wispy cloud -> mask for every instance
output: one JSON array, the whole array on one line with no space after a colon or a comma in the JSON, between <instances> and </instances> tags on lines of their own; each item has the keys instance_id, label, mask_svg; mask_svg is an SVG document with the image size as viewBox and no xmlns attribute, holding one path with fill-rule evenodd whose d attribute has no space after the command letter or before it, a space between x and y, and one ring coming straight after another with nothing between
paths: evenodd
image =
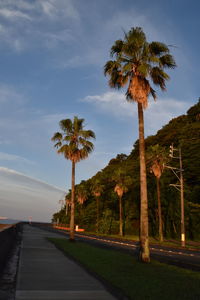
<instances>
[{"instance_id":1,"label":"wispy cloud","mask_svg":"<svg viewBox=\"0 0 200 300\"><path fill-rule=\"evenodd\" d=\"M24 104L26 100L22 93L21 93L14 88L12 86L0 83L0 102L2 106L2 104L6 104L11 105L9 104L16 105Z\"/></svg>"},{"instance_id":2,"label":"wispy cloud","mask_svg":"<svg viewBox=\"0 0 200 300\"><path fill-rule=\"evenodd\" d=\"M0 14L1 18L0 37L1 44L7 45L13 50L19 52L27 50L31 48L57 48L59 44L67 43L72 40L73 34L69 33L74 31L74 26L77 27L80 20L79 12L75 7L73 1L69 0L36 0L31 2L20 0L16 1L12 0L7 1L3 0L0 3Z\"/></svg>"},{"instance_id":3,"label":"wispy cloud","mask_svg":"<svg viewBox=\"0 0 200 300\"><path fill-rule=\"evenodd\" d=\"M113 10L113 14L107 20L103 15L99 16L98 10L94 10L92 15L89 10L85 10L85 4L80 2L78 6L73 0L36 0L31 2L20 0L2 0L0 4L0 14L7 18L6 30L6 34L0 35L0 39L2 39L16 51L21 51L37 47L42 48L46 47L52 50L59 47L59 51L53 52L52 62L52 66L62 68L68 68L86 65L102 65L108 57L108 53L113 41L123 36L123 30L128 30L133 26L140 26L145 28L150 38L154 38L167 36L159 33L159 29L152 24L152 20L137 10L136 6L129 10L119 11ZM90 27L83 26L86 18ZM66 51L66 45L70 51ZM15 21L15 26L12 25Z\"/></svg>"},{"instance_id":4,"label":"wispy cloud","mask_svg":"<svg viewBox=\"0 0 200 300\"><path fill-rule=\"evenodd\" d=\"M3 9L0 9L0 15L5 18L7 18L12 21L14 21L14 19L19 18L28 19L26 20L31 20L31 17L28 15L22 12L10 9L5 8L1 8Z\"/></svg>"},{"instance_id":5,"label":"wispy cloud","mask_svg":"<svg viewBox=\"0 0 200 300\"><path fill-rule=\"evenodd\" d=\"M154 133L167 123L173 118L186 113L187 109L189 108L191 104L187 102L182 101L178 99L169 98L165 97L167 98L161 98L154 102L153 101L149 102L149 106L148 107L145 111L146 125L146 134L150 134Z\"/></svg>"},{"instance_id":6,"label":"wispy cloud","mask_svg":"<svg viewBox=\"0 0 200 300\"><path fill-rule=\"evenodd\" d=\"M30 159L27 159L23 157L13 154L6 153L2 152L0 152L0 161L14 161L23 163L34 164L34 162L29 160Z\"/></svg>"},{"instance_id":7,"label":"wispy cloud","mask_svg":"<svg viewBox=\"0 0 200 300\"><path fill-rule=\"evenodd\" d=\"M45 182L32 177L22 173L15 170L4 167L0 167L0 172L7 174L14 174L18 176L18 178L23 178L25 183L25 180L29 182L34 182L38 184L40 184L50 189L54 189L60 191L60 192L64 192L63 190L58 187L55 186Z\"/></svg>"},{"instance_id":8,"label":"wispy cloud","mask_svg":"<svg viewBox=\"0 0 200 300\"><path fill-rule=\"evenodd\" d=\"M161 98L155 102L150 98L149 105L145 111L146 134L153 134L157 130L167 123L173 118L185 113L189 107L190 103L171 98ZM127 102L123 93L117 92L107 92L100 95L87 96L81 100L95 106L98 111L101 110L102 112L111 114L116 117L126 120L130 118L137 118L137 110L136 103L131 103Z\"/></svg>"},{"instance_id":9,"label":"wispy cloud","mask_svg":"<svg viewBox=\"0 0 200 300\"><path fill-rule=\"evenodd\" d=\"M49 17L54 19L57 18L65 18L63 17L79 20L79 16L80 17L78 12L75 8L73 4L73 1L69 0L45 0L41 1L38 1L42 8L44 13L45 14Z\"/></svg>"},{"instance_id":10,"label":"wispy cloud","mask_svg":"<svg viewBox=\"0 0 200 300\"><path fill-rule=\"evenodd\" d=\"M127 116L132 117L133 117L134 112L135 114L134 109L132 105L126 101L125 96L123 93L117 92L107 92L100 95L91 95L87 96L80 101L85 102L87 102L94 105L99 109L99 107L102 111L111 113L116 116L118 117L127 118Z\"/></svg>"}]
</instances>

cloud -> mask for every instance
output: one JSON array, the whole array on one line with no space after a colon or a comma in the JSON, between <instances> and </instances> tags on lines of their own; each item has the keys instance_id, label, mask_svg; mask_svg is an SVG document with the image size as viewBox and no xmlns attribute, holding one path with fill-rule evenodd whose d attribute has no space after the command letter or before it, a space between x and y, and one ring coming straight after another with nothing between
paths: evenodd
<instances>
[{"instance_id":1,"label":"cloud","mask_svg":"<svg viewBox=\"0 0 200 300\"><path fill-rule=\"evenodd\" d=\"M1 106L0 117L0 129L1 133L0 142L1 145L10 145L16 143L20 143L22 147L26 144L32 145L32 142L37 140L38 144L33 145L35 147L42 143L41 141L44 137L44 135L52 133L60 120L66 118L66 114L49 114L41 111L37 109L30 109L29 106L30 101L31 101L23 90L23 93L12 86L4 84L0 84L0 102ZM8 160L18 160L23 161L19 157L14 154L12 155L4 154L4 157L1 152L1 158L5 157L4 158Z\"/></svg>"},{"instance_id":2,"label":"cloud","mask_svg":"<svg viewBox=\"0 0 200 300\"><path fill-rule=\"evenodd\" d=\"M58 45L72 41L74 33L74 26L77 27L79 23L80 19L78 11L71 0L37 0L30 2L19 0L7 0L9 1L2 0L0 3L0 13L1 19L0 35L1 47L9 46L13 50L17 52L27 51L31 48L49 48L53 49L58 47Z\"/></svg>"},{"instance_id":3,"label":"cloud","mask_svg":"<svg viewBox=\"0 0 200 300\"><path fill-rule=\"evenodd\" d=\"M29 20L31 20L30 16L29 16L26 14L22 12L10 9L2 8L4 9L0 9L0 15L13 21L16 18L21 18Z\"/></svg>"},{"instance_id":4,"label":"cloud","mask_svg":"<svg viewBox=\"0 0 200 300\"><path fill-rule=\"evenodd\" d=\"M0 167L0 208L1 214L10 218L18 219L27 220L29 216L32 216L33 220L38 221L50 221L53 213L54 213L59 209L58 202L64 196L65 192L57 187L53 186L25 175L12 169Z\"/></svg>"},{"instance_id":5,"label":"cloud","mask_svg":"<svg viewBox=\"0 0 200 300\"><path fill-rule=\"evenodd\" d=\"M187 109L191 106L191 103L186 102L176 99L165 97L166 98L162 98L158 99L155 103L154 101L149 102L149 105L145 111L146 134L150 134L154 133L167 123L173 118L186 113Z\"/></svg>"},{"instance_id":6,"label":"cloud","mask_svg":"<svg viewBox=\"0 0 200 300\"><path fill-rule=\"evenodd\" d=\"M23 157L17 155L11 154L0 152L0 161L15 161L23 163L33 164L34 162L31 161Z\"/></svg>"},{"instance_id":7,"label":"cloud","mask_svg":"<svg viewBox=\"0 0 200 300\"><path fill-rule=\"evenodd\" d=\"M40 6L42 7L43 13L47 15L49 17L54 19L57 18L69 18L77 20L79 19L79 14L72 3L74 3L70 0L42 0L44 1L39 1Z\"/></svg>"},{"instance_id":8,"label":"cloud","mask_svg":"<svg viewBox=\"0 0 200 300\"><path fill-rule=\"evenodd\" d=\"M134 112L135 114L134 109L130 103L126 101L125 95L123 93L119 92L107 92L100 95L96 95L90 96L92 95L87 96L80 101L85 102L87 102L94 105L99 109L99 107L102 111L110 113L118 117L124 118L128 118L126 116L133 117Z\"/></svg>"},{"instance_id":9,"label":"cloud","mask_svg":"<svg viewBox=\"0 0 200 300\"><path fill-rule=\"evenodd\" d=\"M17 175L17 178L19 175L21 179L22 177L25 183L25 181L27 182L31 182L33 184L34 181L37 184L41 184L39 185L45 186L49 189L53 189L53 190L55 189L62 192L64 191L58 187L57 187L53 185L51 185L45 182L34 178L26 175L22 173L15 170L4 167L0 167L0 172L9 174L13 174Z\"/></svg>"},{"instance_id":10,"label":"cloud","mask_svg":"<svg viewBox=\"0 0 200 300\"><path fill-rule=\"evenodd\" d=\"M13 105L18 107L21 105L26 103L26 101L24 95L20 92L16 90L13 86L6 84L0 83L0 103L2 108L2 105L6 106L11 104L13 109Z\"/></svg>"},{"instance_id":11,"label":"cloud","mask_svg":"<svg viewBox=\"0 0 200 300\"><path fill-rule=\"evenodd\" d=\"M191 104L190 103L171 98L163 98L159 97L161 98L155 102L150 99L149 104L147 108L144 112L145 116L145 121L146 127L145 131L147 135L153 134L173 118L185 113ZM135 102L131 103L127 102L123 93L119 92L107 92L100 95L87 96L80 101L86 102L95 106L99 112L100 109L102 112L111 114L116 117L126 121L130 119L137 119L137 107Z\"/></svg>"},{"instance_id":12,"label":"cloud","mask_svg":"<svg viewBox=\"0 0 200 300\"><path fill-rule=\"evenodd\" d=\"M140 26L145 28L149 36L154 38L166 36L166 34L160 34L158 29L148 17L138 11L136 5L133 9L113 10L112 14L107 17L109 13L100 15L98 9L101 9L101 3L96 7L97 9L93 9L93 13L87 9L88 6L80 2L77 6L73 0L37 0L33 1L11 0L2 0L0 4L0 13L7 18L6 28L4 34L0 34L0 39L17 52L24 51L28 51L30 48L51 49L53 55L52 60L52 67L57 68L68 68L89 65L102 65L108 58L110 48L115 39L123 38L123 29L126 30L133 26ZM12 25L15 21L15 26Z\"/></svg>"}]
</instances>

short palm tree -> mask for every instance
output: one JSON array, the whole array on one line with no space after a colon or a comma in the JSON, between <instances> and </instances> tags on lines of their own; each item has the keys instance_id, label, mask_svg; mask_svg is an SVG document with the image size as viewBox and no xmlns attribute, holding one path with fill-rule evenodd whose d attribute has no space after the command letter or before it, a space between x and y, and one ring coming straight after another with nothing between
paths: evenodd
<instances>
[{"instance_id":1,"label":"short palm tree","mask_svg":"<svg viewBox=\"0 0 200 300\"><path fill-rule=\"evenodd\" d=\"M91 152L92 152L94 147L92 142L90 140L91 138L95 138L94 132L90 130L84 130L84 119L79 119L76 115L73 120L67 119L61 120L59 124L62 132L56 132L51 140L57 144L53 145L59 150L56 151L60 154L63 154L65 158L71 160L72 164L72 172L71 195L71 206L70 229L70 240L74 240L74 224L75 202L75 164L81 160L86 159Z\"/></svg>"},{"instance_id":2,"label":"short palm tree","mask_svg":"<svg viewBox=\"0 0 200 300\"><path fill-rule=\"evenodd\" d=\"M162 213L161 202L160 183L160 178L164 170L164 165L168 160L168 155L165 150L164 148L157 144L155 145L150 147L147 151L147 161L150 166L150 172L156 177L157 195L158 211L159 231L159 238L160 242L163 242L163 230Z\"/></svg>"},{"instance_id":3,"label":"short palm tree","mask_svg":"<svg viewBox=\"0 0 200 300\"><path fill-rule=\"evenodd\" d=\"M115 171L113 176L112 179L116 184L114 188L114 190L117 194L119 198L119 235L122 236L123 236L123 211L122 198L124 194L125 193L127 192L131 183L131 179L129 175L128 177L125 172L122 168L120 168Z\"/></svg>"},{"instance_id":4,"label":"short palm tree","mask_svg":"<svg viewBox=\"0 0 200 300\"><path fill-rule=\"evenodd\" d=\"M104 67L104 74L109 76L109 85L113 88L121 88L128 84L128 88L126 94L127 101L133 101L137 102L138 106L139 134L139 145L140 167L140 248L140 259L144 262L149 262L150 260L148 228L148 206L147 191L146 170L145 153L144 128L143 109L147 107L148 102L148 98L151 94L155 100L156 96L156 91L151 87L151 82L162 90L166 89L165 83L169 78L168 74L164 71L167 68L174 68L176 65L167 45L159 42L154 42L148 43L144 31L139 27L134 27L129 32L124 34L124 40L117 40L112 47L110 53L116 60L109 60Z\"/></svg>"},{"instance_id":5,"label":"short palm tree","mask_svg":"<svg viewBox=\"0 0 200 300\"><path fill-rule=\"evenodd\" d=\"M71 193L68 193L65 197L65 201L66 213L66 217L68 215L68 211L70 206L71 206Z\"/></svg>"},{"instance_id":6,"label":"short palm tree","mask_svg":"<svg viewBox=\"0 0 200 300\"><path fill-rule=\"evenodd\" d=\"M76 190L77 192L76 191L77 196L77 200L79 204L83 205L83 204L87 199L87 191L83 185L79 185Z\"/></svg>"},{"instance_id":7,"label":"short palm tree","mask_svg":"<svg viewBox=\"0 0 200 300\"><path fill-rule=\"evenodd\" d=\"M103 191L104 187L99 180L95 180L94 185L92 187L92 194L95 196L96 200L96 231L98 234L99 230L99 226L100 212L100 197Z\"/></svg>"}]
</instances>

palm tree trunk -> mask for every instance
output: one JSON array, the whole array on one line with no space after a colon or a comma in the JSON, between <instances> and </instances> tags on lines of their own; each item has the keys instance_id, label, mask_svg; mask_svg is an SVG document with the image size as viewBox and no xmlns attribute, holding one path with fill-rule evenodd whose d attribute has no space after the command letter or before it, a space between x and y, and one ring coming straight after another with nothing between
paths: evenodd
<instances>
[{"instance_id":1,"label":"palm tree trunk","mask_svg":"<svg viewBox=\"0 0 200 300\"><path fill-rule=\"evenodd\" d=\"M163 235L162 220L161 202L160 195L160 180L157 176L156 178L157 186L157 195L158 207L158 211L159 227L159 241L162 242L163 242Z\"/></svg>"},{"instance_id":2,"label":"palm tree trunk","mask_svg":"<svg viewBox=\"0 0 200 300\"><path fill-rule=\"evenodd\" d=\"M66 202L66 217L68 214L68 204Z\"/></svg>"},{"instance_id":3,"label":"palm tree trunk","mask_svg":"<svg viewBox=\"0 0 200 300\"><path fill-rule=\"evenodd\" d=\"M75 163L76 162L72 161L72 174L71 191L71 209L70 226L70 240L73 241L74 241L74 223L75 207Z\"/></svg>"},{"instance_id":4,"label":"palm tree trunk","mask_svg":"<svg viewBox=\"0 0 200 300\"><path fill-rule=\"evenodd\" d=\"M120 228L119 235L122 236L123 236L123 215L122 200L122 196L119 196L119 220L120 226L119 230Z\"/></svg>"},{"instance_id":5,"label":"palm tree trunk","mask_svg":"<svg viewBox=\"0 0 200 300\"><path fill-rule=\"evenodd\" d=\"M144 123L143 112L143 108L141 103L138 103L138 110L139 132L139 146L140 168L140 260L144 262L150 262L149 242L148 229L148 208L147 189L146 169L145 154L145 150L144 129Z\"/></svg>"},{"instance_id":6,"label":"palm tree trunk","mask_svg":"<svg viewBox=\"0 0 200 300\"><path fill-rule=\"evenodd\" d=\"M97 214L97 219L96 228L96 232L99 233L99 196L97 196L96 199Z\"/></svg>"}]
</instances>

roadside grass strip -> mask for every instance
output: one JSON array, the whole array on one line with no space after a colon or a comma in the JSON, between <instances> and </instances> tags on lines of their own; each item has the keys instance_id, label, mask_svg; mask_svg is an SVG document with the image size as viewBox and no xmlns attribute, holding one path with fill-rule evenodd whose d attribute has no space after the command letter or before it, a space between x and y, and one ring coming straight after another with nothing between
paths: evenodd
<instances>
[{"instance_id":1,"label":"roadside grass strip","mask_svg":"<svg viewBox=\"0 0 200 300\"><path fill-rule=\"evenodd\" d=\"M199 273L158 262L153 260L148 264L141 263L134 257L129 254L114 250L100 248L83 242L70 243L67 239L55 238L48 238L56 247L64 252L68 256L74 259L87 269L89 271L96 274L101 279L106 282L115 289L120 291L130 299L138 300L155 299L169 300L176 299L176 300L183 299L200 299L200 275Z\"/></svg>"},{"instance_id":2,"label":"roadside grass strip","mask_svg":"<svg viewBox=\"0 0 200 300\"><path fill-rule=\"evenodd\" d=\"M159 241L158 238L150 237L149 240L151 245L153 246L154 244L162 246L166 246L178 248L182 249L180 240L167 240L167 239L162 242ZM99 234L98 232L98 236L101 237L111 238L115 238L126 241L126 240L131 241L137 242L139 241L139 237L138 235L132 236L134 235L130 235L120 236L116 234ZM200 242L199 240L194 242L194 241L187 240L185 247L185 249L200 250ZM81 235L96 235L96 233L94 232L90 232L84 231L86 232L81 233Z\"/></svg>"}]
</instances>

